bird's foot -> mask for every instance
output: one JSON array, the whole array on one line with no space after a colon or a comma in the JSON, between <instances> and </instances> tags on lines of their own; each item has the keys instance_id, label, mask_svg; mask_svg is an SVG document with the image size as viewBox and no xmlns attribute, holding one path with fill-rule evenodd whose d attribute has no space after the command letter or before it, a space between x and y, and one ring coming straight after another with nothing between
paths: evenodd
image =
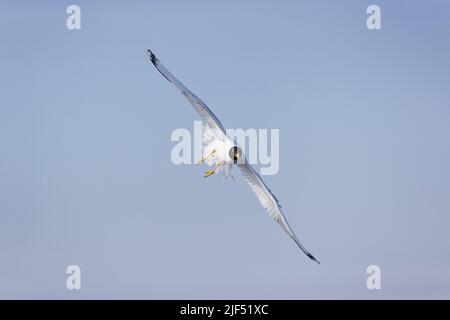
<instances>
[{"instance_id":1,"label":"bird's foot","mask_svg":"<svg viewBox=\"0 0 450 320\"><path fill-rule=\"evenodd\" d=\"M218 168L223 164L223 162L219 162L213 170L209 170L205 171L204 176L204 177L208 177L215 173Z\"/></svg>"},{"instance_id":2,"label":"bird's foot","mask_svg":"<svg viewBox=\"0 0 450 320\"><path fill-rule=\"evenodd\" d=\"M209 170L205 171L204 176L204 177L208 177L215 173L216 169L212 169L214 170Z\"/></svg>"},{"instance_id":3,"label":"bird's foot","mask_svg":"<svg viewBox=\"0 0 450 320\"><path fill-rule=\"evenodd\" d=\"M208 159L212 156L215 155L216 151L215 148L211 153L204 157L197 162L197 165L201 165L202 164Z\"/></svg>"}]
</instances>

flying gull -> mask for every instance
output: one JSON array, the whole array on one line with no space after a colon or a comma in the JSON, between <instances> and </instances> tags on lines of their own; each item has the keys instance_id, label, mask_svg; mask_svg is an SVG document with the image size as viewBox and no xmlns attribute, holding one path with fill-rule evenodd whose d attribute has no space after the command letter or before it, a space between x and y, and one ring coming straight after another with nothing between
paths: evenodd
<instances>
[{"instance_id":1,"label":"flying gull","mask_svg":"<svg viewBox=\"0 0 450 320\"><path fill-rule=\"evenodd\" d=\"M193 93L176 78L156 57L151 50L148 50L148 54L151 61L158 71L182 93L202 118L203 126L207 129L207 133L202 138L203 145L202 158L198 164L206 163L214 167L212 170L207 170L204 175L206 177L210 176L216 172L221 171L229 177L232 166L236 166L240 169L245 180L256 195L261 204L268 212L271 217L275 220L306 255L312 260L318 263L319 262L301 243L288 223L286 218L283 213L279 201L267 186L260 176L247 161L241 149L234 140L228 137L224 128L220 121L202 100Z\"/></svg>"}]
</instances>

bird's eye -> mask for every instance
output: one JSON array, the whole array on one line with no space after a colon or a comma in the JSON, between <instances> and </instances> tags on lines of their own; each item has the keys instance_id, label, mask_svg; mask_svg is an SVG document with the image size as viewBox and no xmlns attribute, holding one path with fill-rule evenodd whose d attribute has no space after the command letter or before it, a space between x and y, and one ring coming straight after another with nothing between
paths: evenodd
<instances>
[{"instance_id":1,"label":"bird's eye","mask_svg":"<svg viewBox=\"0 0 450 320\"><path fill-rule=\"evenodd\" d=\"M230 147L229 154L230 158L234 160L235 164L241 157L242 153L241 149L235 146L231 148Z\"/></svg>"}]
</instances>

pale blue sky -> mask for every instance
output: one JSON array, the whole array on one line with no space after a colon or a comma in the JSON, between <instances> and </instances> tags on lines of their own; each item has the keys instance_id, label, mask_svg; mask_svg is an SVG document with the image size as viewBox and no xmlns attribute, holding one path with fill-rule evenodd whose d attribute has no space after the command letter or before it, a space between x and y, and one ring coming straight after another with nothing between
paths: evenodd
<instances>
[{"instance_id":1,"label":"pale blue sky","mask_svg":"<svg viewBox=\"0 0 450 320\"><path fill-rule=\"evenodd\" d=\"M0 99L0 298L244 298L248 299L343 298L450 298L450 41L450 6L448 1L288 1L281 7L273 1L204 1L133 2L89 1L2 1L0 5L0 85L3 89ZM203 169L193 166L174 166L170 160L170 133L177 128L191 128L197 116L186 101L149 63L145 49L152 48L164 64L209 105L227 128L280 128L280 173L265 180L281 201L288 220L304 244L323 263L320 267L308 260L268 216L239 176L235 184L216 177L203 179ZM369 31L366 27L366 6L377 2L382 9L382 31ZM72 263L82 268L82 291L67 291L65 268ZM366 289L366 267L372 263L382 267L382 290L370 291ZM82 30L66 30L66 7L75 2L82 9Z\"/></svg>"}]
</instances>

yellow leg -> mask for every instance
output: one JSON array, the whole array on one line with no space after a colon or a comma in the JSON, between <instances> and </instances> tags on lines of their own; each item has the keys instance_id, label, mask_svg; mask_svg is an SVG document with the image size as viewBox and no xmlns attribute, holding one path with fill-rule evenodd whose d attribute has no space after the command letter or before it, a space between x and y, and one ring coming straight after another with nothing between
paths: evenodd
<instances>
[{"instance_id":1,"label":"yellow leg","mask_svg":"<svg viewBox=\"0 0 450 320\"><path fill-rule=\"evenodd\" d=\"M213 149L212 152L205 157L202 157L202 159L198 161L197 165L201 165L202 164L208 159L212 156L215 155L216 151L217 150Z\"/></svg>"},{"instance_id":2,"label":"yellow leg","mask_svg":"<svg viewBox=\"0 0 450 320\"><path fill-rule=\"evenodd\" d=\"M220 166L221 164L222 166L223 162L219 162L213 170L209 170L205 171L204 176L204 177L208 177L215 173L216 171Z\"/></svg>"}]
</instances>

